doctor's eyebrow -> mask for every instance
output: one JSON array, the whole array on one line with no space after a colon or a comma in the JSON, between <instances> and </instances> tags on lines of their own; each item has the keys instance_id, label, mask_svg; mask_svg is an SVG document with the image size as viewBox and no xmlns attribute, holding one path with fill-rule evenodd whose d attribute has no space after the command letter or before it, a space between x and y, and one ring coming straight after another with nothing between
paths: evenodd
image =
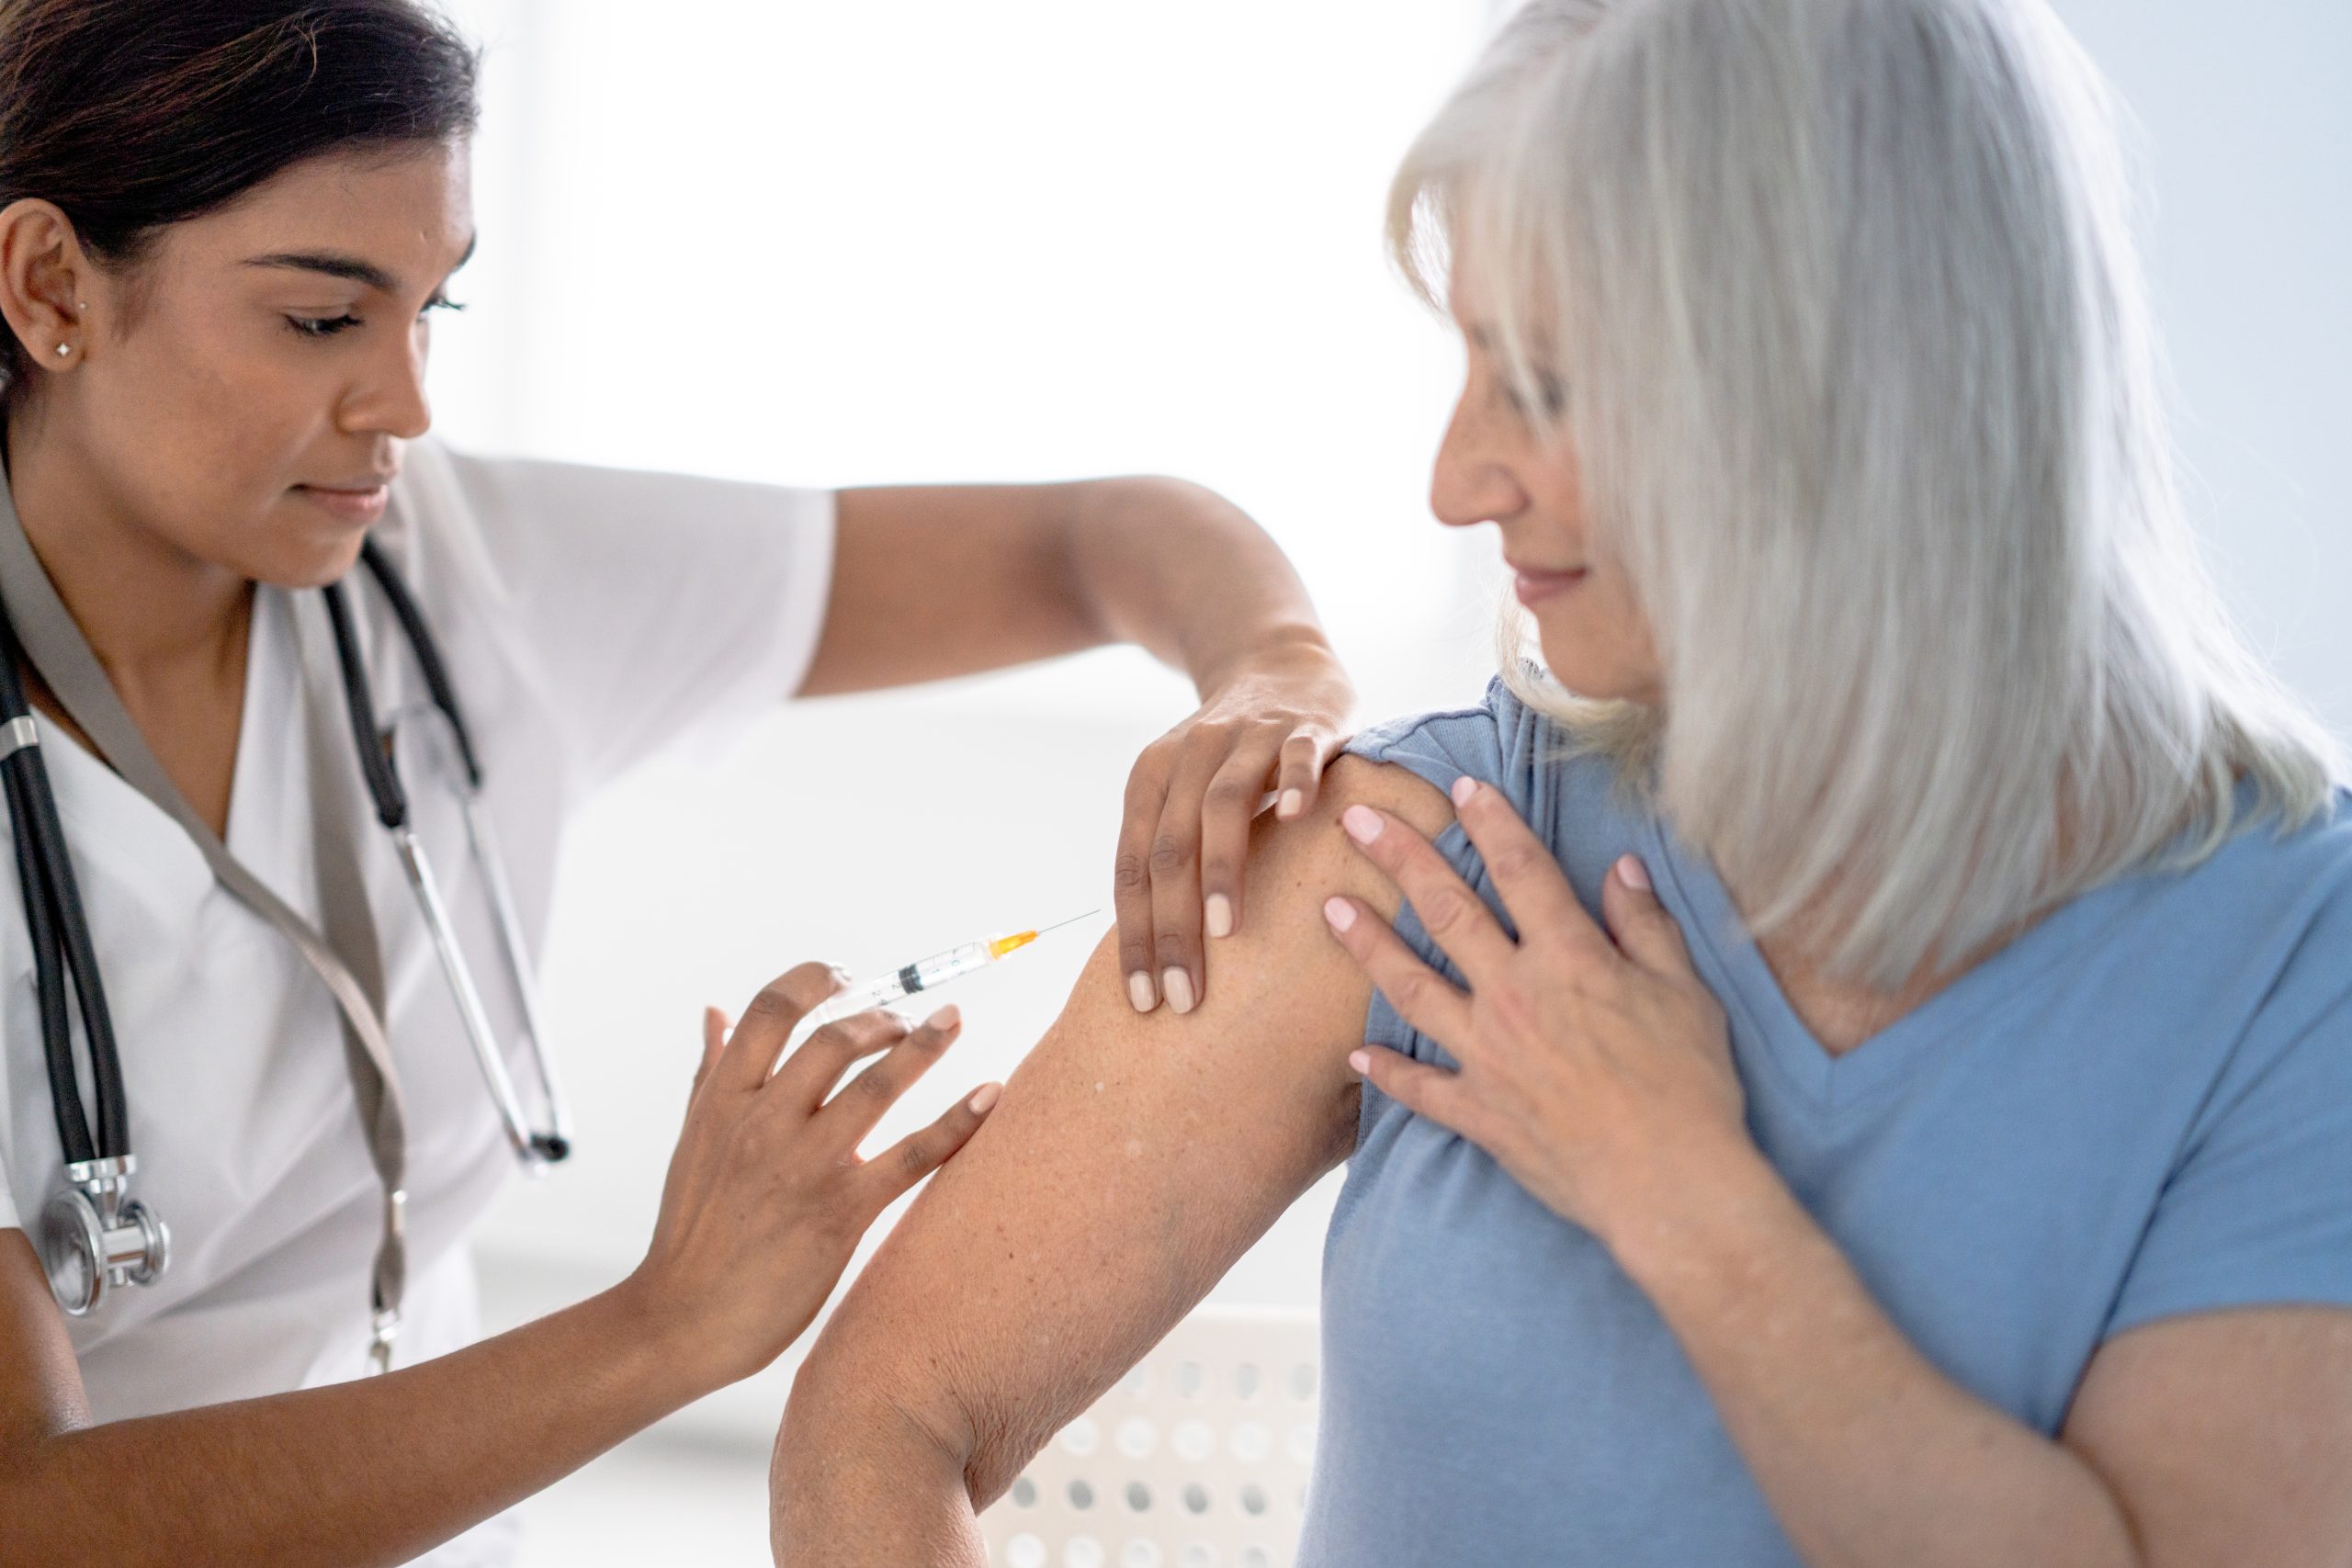
<instances>
[{"instance_id":1,"label":"doctor's eyebrow","mask_svg":"<svg viewBox=\"0 0 2352 1568\"><path fill-rule=\"evenodd\" d=\"M244 265L309 271L358 283L380 292L396 295L401 291L399 279L388 271L357 256L332 252L277 253L247 260ZM464 253L450 270L452 274L465 266L474 254L479 239L478 233L470 238Z\"/></svg>"}]
</instances>

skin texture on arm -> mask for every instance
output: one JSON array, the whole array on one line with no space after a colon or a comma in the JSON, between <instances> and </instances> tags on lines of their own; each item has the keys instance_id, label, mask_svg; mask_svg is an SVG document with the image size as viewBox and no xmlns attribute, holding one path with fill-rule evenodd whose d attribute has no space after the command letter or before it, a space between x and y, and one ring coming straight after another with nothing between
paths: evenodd
<instances>
[{"instance_id":1,"label":"skin texture on arm","mask_svg":"<svg viewBox=\"0 0 2352 1568\"><path fill-rule=\"evenodd\" d=\"M2112 1489L2143 1562L2153 1568L2332 1568L2352 1560L2352 1492L2343 1482L2352 1471L2352 1313L2339 1308L2273 1307L2207 1312L2143 1324L2108 1341L2090 1362L2062 1433L2063 1443Z\"/></svg>"},{"instance_id":2,"label":"skin texture on arm","mask_svg":"<svg viewBox=\"0 0 2352 1568\"><path fill-rule=\"evenodd\" d=\"M1451 818L1442 796L1402 771L1342 758L1312 814L1292 824L1258 819L1249 866L1261 916L1221 949L1222 984L1195 1013L1137 1015L1120 999L1110 945L1096 952L1062 1016L1013 1077L985 1129L923 1193L853 1288L800 1371L779 1438L771 1482L775 1551L791 1568L983 1563L974 1512L999 1495L1058 1427L1081 1411L1167 1332L1294 1200L1350 1152L1360 1091L1345 1058L1361 1042L1371 987L1330 938L1317 909L1330 891L1351 892L1392 917L1399 897L1349 852L1336 822L1345 804L1366 800L1433 831Z\"/></svg>"}]
</instances>

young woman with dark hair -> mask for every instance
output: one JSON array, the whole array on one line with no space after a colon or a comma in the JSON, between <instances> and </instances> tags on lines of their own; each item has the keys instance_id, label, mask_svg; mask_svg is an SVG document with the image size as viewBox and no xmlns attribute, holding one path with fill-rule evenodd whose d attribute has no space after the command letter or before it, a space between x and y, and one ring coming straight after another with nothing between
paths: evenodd
<instances>
[{"instance_id":1,"label":"young woman with dark hair","mask_svg":"<svg viewBox=\"0 0 2352 1568\"><path fill-rule=\"evenodd\" d=\"M1192 673L1204 705L1136 764L1117 858L1122 1006L1191 1011L1206 989L1203 941L1238 929L1248 819L1269 787L1290 817L1311 806L1352 697L1297 578L1263 532L1216 495L1173 480L820 492L456 455L426 438L427 320L475 244L467 152L477 112L475 56L438 17L404 0L13 0L0 6L0 365L6 381L0 574L9 625L0 691L29 701L5 728L18 895L0 899L0 1562L346 1563L504 1562L506 1531L474 1528L667 1412L768 1363L805 1328L876 1213L961 1145L994 1099L987 1087L886 1156L858 1162L857 1141L956 1033L953 1009L919 1026L874 1012L821 1030L775 1069L794 1023L837 987L822 965L793 968L755 998L731 1038L716 1014L646 1261L619 1287L480 1345L462 1239L519 1152L560 1157L560 1132L519 1137L481 1081L534 1083L526 958L544 925L560 826L582 796L683 733L742 720L791 695L900 685L1134 639ZM506 858L475 855L421 653L413 658L397 585L413 596L457 694ZM379 748L407 783L408 840L394 853L367 816L392 824ZM406 855L439 866L446 920L424 918L402 879ZM50 916L77 902L96 974L85 973ZM441 935L481 977L479 1007L461 1000ZM82 1127L81 1082L96 1085L100 1135ZM850 1091L827 1097L855 1061L878 1055Z\"/></svg>"}]
</instances>

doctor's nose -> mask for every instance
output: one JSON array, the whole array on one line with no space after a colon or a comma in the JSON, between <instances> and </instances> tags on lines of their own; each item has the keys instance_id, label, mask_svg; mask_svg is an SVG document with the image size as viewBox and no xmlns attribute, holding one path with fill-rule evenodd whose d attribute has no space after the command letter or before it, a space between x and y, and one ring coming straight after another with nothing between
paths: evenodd
<instances>
[{"instance_id":1,"label":"doctor's nose","mask_svg":"<svg viewBox=\"0 0 2352 1568\"><path fill-rule=\"evenodd\" d=\"M428 431L433 419L424 383L427 359L422 341L395 344L386 355L377 356L369 367L372 374L349 388L338 411L338 423L348 433L357 434L385 434L406 441L419 438Z\"/></svg>"}]
</instances>

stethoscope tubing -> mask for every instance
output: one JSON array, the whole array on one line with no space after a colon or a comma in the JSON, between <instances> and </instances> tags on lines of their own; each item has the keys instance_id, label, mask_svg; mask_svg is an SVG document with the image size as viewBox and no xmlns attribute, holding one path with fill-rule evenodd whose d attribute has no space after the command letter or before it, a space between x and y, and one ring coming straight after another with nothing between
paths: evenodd
<instances>
[{"instance_id":1,"label":"stethoscope tubing","mask_svg":"<svg viewBox=\"0 0 2352 1568\"><path fill-rule=\"evenodd\" d=\"M540 1028L535 985L524 963L521 927L481 797L481 768L439 649L402 578L371 539L363 543L361 559L394 613L435 706L447 724L465 775L458 791L470 842L524 1013L526 1029L548 1103L552 1129L545 1134L533 1131L503 1062L486 1009L458 944L454 923L409 819L409 804L391 755L377 733L374 695L343 583L323 588L355 747L379 823L387 829L417 903L486 1089L498 1107L510 1144L527 1168L568 1157L571 1135L560 1086Z\"/></svg>"},{"instance_id":2,"label":"stethoscope tubing","mask_svg":"<svg viewBox=\"0 0 2352 1568\"><path fill-rule=\"evenodd\" d=\"M481 797L483 771L446 663L410 589L372 538L363 543L362 558L402 628L432 700L447 722L468 784L462 795L464 817L472 849L502 939L501 946L524 1016L526 1032L547 1097L552 1124L548 1134L532 1135L530 1141L540 1159L560 1160L567 1156L571 1137L566 1101L542 1021L537 985L522 958L528 947L495 830Z\"/></svg>"},{"instance_id":3,"label":"stethoscope tubing","mask_svg":"<svg viewBox=\"0 0 2352 1568\"><path fill-rule=\"evenodd\" d=\"M469 788L478 794L483 784L482 770L457 695L437 643L403 578L372 538L364 541L360 558L376 581L401 626L433 701L450 727Z\"/></svg>"},{"instance_id":4,"label":"stethoscope tubing","mask_svg":"<svg viewBox=\"0 0 2352 1568\"><path fill-rule=\"evenodd\" d=\"M337 667L346 700L345 709L359 765L380 824L397 833L408 825L407 798L387 750L377 731L372 692L359 651L356 631L343 584L337 581L322 589L338 653Z\"/></svg>"},{"instance_id":5,"label":"stethoscope tubing","mask_svg":"<svg viewBox=\"0 0 2352 1568\"><path fill-rule=\"evenodd\" d=\"M73 1092L51 1095L52 1110L68 1166L129 1154L127 1100L108 1010L83 903L66 851L65 836L37 741L14 747L0 765L5 779L19 879L22 884L49 1075L52 1087L67 1086ZM30 726L33 715L20 673L21 649L8 618L0 615L0 718ZM63 992L68 974L85 1026L97 1122L95 1140L80 1096Z\"/></svg>"}]
</instances>

